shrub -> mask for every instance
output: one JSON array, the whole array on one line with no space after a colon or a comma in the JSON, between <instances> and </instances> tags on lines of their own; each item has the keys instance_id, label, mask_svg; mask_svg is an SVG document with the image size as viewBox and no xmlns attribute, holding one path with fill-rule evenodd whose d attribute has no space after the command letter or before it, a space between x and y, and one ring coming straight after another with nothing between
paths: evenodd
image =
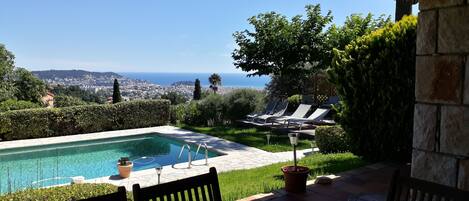
<instances>
[{"instance_id":1,"label":"shrub","mask_svg":"<svg viewBox=\"0 0 469 201\"><path fill-rule=\"evenodd\" d=\"M239 119L243 119L246 115L253 112L257 109L261 107L263 100L262 101L263 95L259 91L251 89L240 89L231 92L225 96L226 115L225 116L226 119L232 121L232 122Z\"/></svg>"},{"instance_id":2,"label":"shrub","mask_svg":"<svg viewBox=\"0 0 469 201\"><path fill-rule=\"evenodd\" d=\"M172 105L175 105L187 102L188 100L188 98L184 96L185 95L179 92L171 91L162 95L161 98L164 99L170 100Z\"/></svg>"},{"instance_id":3,"label":"shrub","mask_svg":"<svg viewBox=\"0 0 469 201\"><path fill-rule=\"evenodd\" d=\"M113 185L109 184L76 184L70 185L48 188L34 189L29 189L13 193L0 196L0 201L14 201L18 200L27 201L54 201L75 200L79 200L98 196L112 193L117 192L117 187Z\"/></svg>"},{"instance_id":4,"label":"shrub","mask_svg":"<svg viewBox=\"0 0 469 201\"><path fill-rule=\"evenodd\" d=\"M198 102L197 108L200 112L200 117L204 124L210 126L223 124L224 122L224 115L226 114L225 109L224 101L224 97L220 95L216 94L211 94L202 100Z\"/></svg>"},{"instance_id":5,"label":"shrub","mask_svg":"<svg viewBox=\"0 0 469 201\"><path fill-rule=\"evenodd\" d=\"M315 133L315 137L316 143L321 153L331 153L344 152L349 151L349 142L346 135L344 130L339 126L320 126L316 128Z\"/></svg>"},{"instance_id":6,"label":"shrub","mask_svg":"<svg viewBox=\"0 0 469 201\"><path fill-rule=\"evenodd\" d=\"M34 109L11 111L0 113L0 137L7 140L12 140L67 135L125 129L137 128L164 125L169 121L169 101L165 100L136 100L138 101L123 102L115 104L97 105L90 105L47 109L49 108Z\"/></svg>"},{"instance_id":7,"label":"shrub","mask_svg":"<svg viewBox=\"0 0 469 201\"><path fill-rule=\"evenodd\" d=\"M337 116L340 123L350 137L351 143L351 151L370 160L397 160L406 162L410 159L413 127L413 120L415 69L416 17L411 17L404 18L395 24L390 25L357 39L347 46L344 51L335 51L335 62L329 72L330 80L336 85L338 93L342 101Z\"/></svg>"},{"instance_id":8,"label":"shrub","mask_svg":"<svg viewBox=\"0 0 469 201\"><path fill-rule=\"evenodd\" d=\"M289 111L294 111L302 102L302 96L298 94L294 95L293 95L289 97L288 96L287 102L288 100L288 107Z\"/></svg>"},{"instance_id":9,"label":"shrub","mask_svg":"<svg viewBox=\"0 0 469 201\"><path fill-rule=\"evenodd\" d=\"M3 112L13 110L20 110L24 109L37 108L41 107L39 104L27 101L10 99L2 102L0 102L0 112Z\"/></svg>"},{"instance_id":10,"label":"shrub","mask_svg":"<svg viewBox=\"0 0 469 201\"><path fill-rule=\"evenodd\" d=\"M66 107L82 105L85 105L89 103L87 103L81 99L77 97L62 95L58 95L54 97L54 107Z\"/></svg>"}]
</instances>

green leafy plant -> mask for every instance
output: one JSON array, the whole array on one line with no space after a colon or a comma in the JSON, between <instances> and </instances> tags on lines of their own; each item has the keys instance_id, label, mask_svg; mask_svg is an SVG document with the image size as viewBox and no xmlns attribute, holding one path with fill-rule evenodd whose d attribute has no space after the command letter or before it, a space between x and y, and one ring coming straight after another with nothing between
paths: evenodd
<instances>
[{"instance_id":1,"label":"green leafy plant","mask_svg":"<svg viewBox=\"0 0 469 201\"><path fill-rule=\"evenodd\" d=\"M0 112L3 112L13 110L18 110L34 108L39 108L41 107L39 104L28 101L16 100L11 99L1 102L0 103Z\"/></svg>"},{"instance_id":2,"label":"green leafy plant","mask_svg":"<svg viewBox=\"0 0 469 201\"><path fill-rule=\"evenodd\" d=\"M264 94L259 91L251 89L238 89L240 90L235 90L225 95L225 108L226 106L225 119L226 119L232 122L236 120L243 119L248 114L260 109L262 107Z\"/></svg>"},{"instance_id":3,"label":"green leafy plant","mask_svg":"<svg viewBox=\"0 0 469 201\"><path fill-rule=\"evenodd\" d=\"M289 111L294 111L302 102L302 95L297 94L289 97L288 96L287 102L288 100L288 107Z\"/></svg>"},{"instance_id":4,"label":"green leafy plant","mask_svg":"<svg viewBox=\"0 0 469 201\"><path fill-rule=\"evenodd\" d=\"M130 159L127 157L121 157L118 161L120 166L124 166L132 164L132 160L131 162Z\"/></svg>"},{"instance_id":5,"label":"green leafy plant","mask_svg":"<svg viewBox=\"0 0 469 201\"><path fill-rule=\"evenodd\" d=\"M0 113L0 135L5 140L11 140L46 137L105 131L165 125L169 120L169 101L165 100L138 100L134 101L123 102L114 104L98 105L88 105L59 108L45 108L11 111Z\"/></svg>"},{"instance_id":6,"label":"green leafy plant","mask_svg":"<svg viewBox=\"0 0 469 201\"><path fill-rule=\"evenodd\" d=\"M413 114L415 98L414 92L415 88L415 61L416 29L417 21L416 17L409 16L394 24L390 24L358 39L347 45L344 51L335 50L335 56L333 66L329 71L330 81L336 85L338 93L342 101L337 114L337 119L351 139L351 151L370 160L384 160L388 159L409 162L411 155L411 150L413 126Z\"/></svg>"},{"instance_id":7,"label":"green leafy plant","mask_svg":"<svg viewBox=\"0 0 469 201\"><path fill-rule=\"evenodd\" d=\"M109 184L74 184L72 185L68 185L56 187L36 189L28 189L0 196L0 201L15 201L19 200L24 201L54 201L75 200L79 200L98 196L112 193L117 192L117 187L113 185Z\"/></svg>"},{"instance_id":8,"label":"green leafy plant","mask_svg":"<svg viewBox=\"0 0 469 201\"><path fill-rule=\"evenodd\" d=\"M318 147L321 153L331 153L344 152L349 151L350 147L350 144L348 140L344 130L339 126L320 126L316 128L315 132L315 136L316 144Z\"/></svg>"},{"instance_id":9,"label":"green leafy plant","mask_svg":"<svg viewBox=\"0 0 469 201\"><path fill-rule=\"evenodd\" d=\"M82 105L87 105L88 103L77 97L72 96L60 95L56 95L58 96L54 96L54 107L66 107Z\"/></svg>"}]
</instances>

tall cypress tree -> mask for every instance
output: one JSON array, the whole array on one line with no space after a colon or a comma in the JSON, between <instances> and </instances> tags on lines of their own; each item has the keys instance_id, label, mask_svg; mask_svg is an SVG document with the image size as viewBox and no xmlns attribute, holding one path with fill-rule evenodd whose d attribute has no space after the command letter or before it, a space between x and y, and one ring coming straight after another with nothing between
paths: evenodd
<instances>
[{"instance_id":1,"label":"tall cypress tree","mask_svg":"<svg viewBox=\"0 0 469 201\"><path fill-rule=\"evenodd\" d=\"M113 92L113 103L117 103L122 101L122 98L120 93L119 84L117 79L114 79Z\"/></svg>"},{"instance_id":2,"label":"tall cypress tree","mask_svg":"<svg viewBox=\"0 0 469 201\"><path fill-rule=\"evenodd\" d=\"M201 80L197 79L196 78L194 86L195 88L194 87L193 99L196 100L200 100L201 96L201 88L200 81Z\"/></svg>"}]
</instances>

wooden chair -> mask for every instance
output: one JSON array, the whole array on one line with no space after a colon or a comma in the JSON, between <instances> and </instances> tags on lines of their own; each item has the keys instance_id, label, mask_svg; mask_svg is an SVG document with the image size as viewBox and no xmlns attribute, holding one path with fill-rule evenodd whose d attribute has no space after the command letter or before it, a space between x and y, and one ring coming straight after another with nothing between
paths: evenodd
<instances>
[{"instance_id":1,"label":"wooden chair","mask_svg":"<svg viewBox=\"0 0 469 201\"><path fill-rule=\"evenodd\" d=\"M465 191L443 185L430 182L418 179L400 175L399 171L395 171L392 179L389 192L387 197L387 201L444 201L469 201L469 191Z\"/></svg>"},{"instance_id":2,"label":"wooden chair","mask_svg":"<svg viewBox=\"0 0 469 201\"><path fill-rule=\"evenodd\" d=\"M125 187L121 186L119 188L118 186L118 191L114 193L104 195L90 198L81 200L82 201L127 201L126 191Z\"/></svg>"},{"instance_id":3,"label":"wooden chair","mask_svg":"<svg viewBox=\"0 0 469 201\"><path fill-rule=\"evenodd\" d=\"M157 201L171 200L180 201L221 201L221 195L217 175L216 169L214 167L210 167L209 173L196 176L184 179L171 182L148 187L144 188L140 188L139 184L133 184L133 191L134 201L150 201L148 200Z\"/></svg>"}]
</instances>

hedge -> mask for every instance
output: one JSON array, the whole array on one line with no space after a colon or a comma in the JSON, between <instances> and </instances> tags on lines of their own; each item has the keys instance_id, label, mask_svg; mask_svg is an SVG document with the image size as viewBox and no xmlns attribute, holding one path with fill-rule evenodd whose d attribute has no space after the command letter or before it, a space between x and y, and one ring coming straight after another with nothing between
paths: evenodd
<instances>
[{"instance_id":1,"label":"hedge","mask_svg":"<svg viewBox=\"0 0 469 201\"><path fill-rule=\"evenodd\" d=\"M169 108L170 102L166 100L137 100L135 101L123 102L115 104L97 105L89 105L47 109L49 108L32 109L11 111L0 113L0 137L4 140L12 140L47 137L106 131L115 130L137 128L164 125L169 121Z\"/></svg>"},{"instance_id":2,"label":"hedge","mask_svg":"<svg viewBox=\"0 0 469 201\"><path fill-rule=\"evenodd\" d=\"M349 142L346 135L344 130L339 126L318 126L315 130L315 138L316 144L318 147L321 153L334 153L345 152L349 151Z\"/></svg>"},{"instance_id":3,"label":"hedge","mask_svg":"<svg viewBox=\"0 0 469 201\"><path fill-rule=\"evenodd\" d=\"M384 160L395 160L405 162L410 161L413 129L413 114L415 98L415 66L416 34L417 18L412 16L407 16L398 22L359 38L348 45L344 51L334 50L336 54L333 65L329 71L330 79L335 85L341 100L341 104L338 109L337 119L351 139L351 150L354 154L362 156L366 159L375 161Z\"/></svg>"},{"instance_id":4,"label":"hedge","mask_svg":"<svg viewBox=\"0 0 469 201\"><path fill-rule=\"evenodd\" d=\"M109 184L76 184L70 185L56 187L36 189L28 189L0 196L0 201L15 201L19 200L24 201L68 201L79 200L98 196L112 193L117 192L117 187L113 185ZM131 200L130 196L128 196L128 200Z\"/></svg>"}]
</instances>

